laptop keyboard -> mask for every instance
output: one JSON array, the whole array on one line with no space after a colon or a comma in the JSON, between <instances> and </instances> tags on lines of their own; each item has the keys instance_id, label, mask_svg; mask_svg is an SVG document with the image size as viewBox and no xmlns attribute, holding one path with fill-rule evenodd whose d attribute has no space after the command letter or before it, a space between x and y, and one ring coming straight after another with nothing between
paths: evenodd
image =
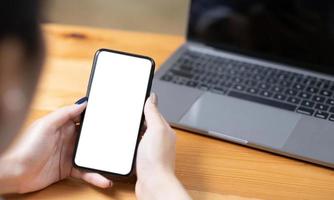
<instances>
[{"instance_id":1,"label":"laptop keyboard","mask_svg":"<svg viewBox=\"0 0 334 200\"><path fill-rule=\"evenodd\" d=\"M220 94L267 105L327 120L334 121L334 82L327 80L301 74L254 64L192 51L185 51L175 63L161 78L161 80L202 90Z\"/></svg>"}]
</instances>

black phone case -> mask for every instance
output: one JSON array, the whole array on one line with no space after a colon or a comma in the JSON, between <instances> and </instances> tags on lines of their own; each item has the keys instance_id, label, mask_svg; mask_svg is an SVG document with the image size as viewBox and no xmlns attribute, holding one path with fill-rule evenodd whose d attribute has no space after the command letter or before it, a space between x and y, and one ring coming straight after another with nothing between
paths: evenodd
<instances>
[{"instance_id":1,"label":"black phone case","mask_svg":"<svg viewBox=\"0 0 334 200\"><path fill-rule=\"evenodd\" d=\"M104 175L114 177L119 179L117 180L124 180L126 181L130 175L134 175L134 165L137 154L137 150L140 139L140 132L143 127L144 118L144 114L142 114L139 130L138 130L136 146L134 155L130 172L128 174L124 175L106 171L104 171L96 169L89 168L77 165L75 162L75 158L77 151L78 143L79 143L82 125L83 119L84 119L85 111L84 111L81 116L79 131L79 132L75 145L73 160L72 160L74 167L81 169L98 172L99 173ZM91 86L94 76L97 61L99 53L104 51L114 53L141 58L149 60L152 63L150 73L148 84L146 91L145 99L145 103L150 94L153 79L155 67L155 63L153 59L149 57L130 53L113 50L107 49L100 49L95 53L91 72L87 90L86 95L88 97L88 101L89 101L89 97ZM134 180L130 179L128 179L132 182ZM143 108L144 110L144 105Z\"/></svg>"}]
</instances>

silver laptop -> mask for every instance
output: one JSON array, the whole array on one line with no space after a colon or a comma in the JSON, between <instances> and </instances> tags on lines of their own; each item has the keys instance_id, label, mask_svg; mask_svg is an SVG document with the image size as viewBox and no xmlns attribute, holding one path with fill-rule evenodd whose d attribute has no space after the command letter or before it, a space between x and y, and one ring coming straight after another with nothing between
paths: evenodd
<instances>
[{"instance_id":1,"label":"silver laptop","mask_svg":"<svg viewBox=\"0 0 334 200\"><path fill-rule=\"evenodd\" d=\"M291 0L192 0L188 22L187 41L167 60L156 74L153 85L153 91L159 95L159 108L168 121L175 127L201 134L303 160L333 168L334 164L334 30L334 6L333 1Z\"/></svg>"}]
</instances>

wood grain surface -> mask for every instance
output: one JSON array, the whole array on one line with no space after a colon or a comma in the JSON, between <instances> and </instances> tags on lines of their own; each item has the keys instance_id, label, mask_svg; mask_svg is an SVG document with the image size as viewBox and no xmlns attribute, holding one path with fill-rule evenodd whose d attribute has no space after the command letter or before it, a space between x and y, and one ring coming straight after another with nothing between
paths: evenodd
<instances>
[{"instance_id":1,"label":"wood grain surface","mask_svg":"<svg viewBox=\"0 0 334 200\"><path fill-rule=\"evenodd\" d=\"M334 199L334 171L330 169L261 151L179 130L177 130L177 144L176 173L194 199L242 199L246 198L265 199ZM169 57L172 52L184 42L184 38L176 36L114 30L98 29L51 24L47 24L43 26L47 47L47 57L43 73L27 124L51 111L65 105L71 104L81 97L85 95L93 57L95 51L100 48L107 48L147 55L155 59L158 66ZM96 200L117 199L135 199L134 192L134 184L117 183L112 189L102 190L88 185L78 180L68 179L51 186L41 191L25 195L13 195L8 199L51 199L73 200L92 199Z\"/></svg>"}]
</instances>

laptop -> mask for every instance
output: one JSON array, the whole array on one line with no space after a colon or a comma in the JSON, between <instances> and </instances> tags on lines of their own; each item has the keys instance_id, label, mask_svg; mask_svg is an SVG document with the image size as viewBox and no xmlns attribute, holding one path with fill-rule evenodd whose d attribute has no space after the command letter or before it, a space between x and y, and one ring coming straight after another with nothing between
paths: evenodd
<instances>
[{"instance_id":1,"label":"laptop","mask_svg":"<svg viewBox=\"0 0 334 200\"><path fill-rule=\"evenodd\" d=\"M327 0L200 0L191 0L187 34L187 39L162 66L155 76L153 84L153 90L159 97L159 107L162 113L172 126L200 134L291 157L333 168L334 164L334 2Z\"/></svg>"}]
</instances>

